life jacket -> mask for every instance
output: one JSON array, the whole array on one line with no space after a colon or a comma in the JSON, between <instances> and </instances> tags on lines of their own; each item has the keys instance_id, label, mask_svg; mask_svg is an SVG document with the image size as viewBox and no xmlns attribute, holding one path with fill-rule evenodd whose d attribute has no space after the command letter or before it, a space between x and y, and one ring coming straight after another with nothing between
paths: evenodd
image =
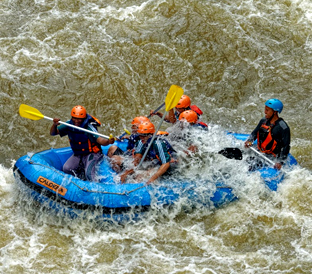
<instances>
[{"instance_id":1,"label":"life jacket","mask_svg":"<svg viewBox=\"0 0 312 274\"><path fill-rule=\"evenodd\" d=\"M74 128L68 127L68 136L72 150L73 150L75 156L86 155L90 154L91 153L97 153L102 151L101 146L101 145L96 142L95 143L91 142L87 134L86 134L82 131ZM98 132L96 127L100 126L100 122L95 118L88 114L87 115L87 116L80 127L91 130L95 132ZM66 123L73 124L71 120Z\"/></svg>"},{"instance_id":2,"label":"life jacket","mask_svg":"<svg viewBox=\"0 0 312 274\"><path fill-rule=\"evenodd\" d=\"M146 156L146 159L153 161L155 159L157 159L161 164L161 160L154 149L153 145L152 144ZM154 142L158 140L162 141L165 145L168 153L171 157L172 153L176 152L167 140L158 136L159 137L152 142ZM149 138L147 142L145 144L141 143L141 144L144 148L144 152L147 148L152 138ZM174 161L173 160L172 158L170 162Z\"/></svg>"},{"instance_id":3,"label":"life jacket","mask_svg":"<svg viewBox=\"0 0 312 274\"><path fill-rule=\"evenodd\" d=\"M158 136L158 139L162 140L166 145L167 150L170 155L175 152L176 152L172 146L169 142L167 142L169 141L164 138L160 138L160 136Z\"/></svg>"},{"instance_id":4,"label":"life jacket","mask_svg":"<svg viewBox=\"0 0 312 274\"><path fill-rule=\"evenodd\" d=\"M193 125L204 129L208 129L208 125L205 123L201 121L198 121Z\"/></svg>"},{"instance_id":5,"label":"life jacket","mask_svg":"<svg viewBox=\"0 0 312 274\"><path fill-rule=\"evenodd\" d=\"M198 116L202 115L203 113L201 109L195 105L191 105L190 108L192 110L196 112Z\"/></svg>"},{"instance_id":6,"label":"life jacket","mask_svg":"<svg viewBox=\"0 0 312 274\"><path fill-rule=\"evenodd\" d=\"M90 125L91 124L95 127L96 127L97 130L97 127L101 126L101 122L95 117L91 115L90 115L93 119L95 121L90 121Z\"/></svg>"},{"instance_id":7,"label":"life jacket","mask_svg":"<svg viewBox=\"0 0 312 274\"><path fill-rule=\"evenodd\" d=\"M275 125L275 123L267 126L265 121L261 126L257 134L257 144L259 151L264 152L262 153L270 154L274 155L276 158L276 154L274 153L275 147L276 149L277 143L275 139L274 141L272 134L272 130ZM281 119L280 117L279 120Z\"/></svg>"},{"instance_id":8,"label":"life jacket","mask_svg":"<svg viewBox=\"0 0 312 274\"><path fill-rule=\"evenodd\" d=\"M158 131L157 134L158 135L168 136L170 134L168 132L164 131Z\"/></svg>"},{"instance_id":9,"label":"life jacket","mask_svg":"<svg viewBox=\"0 0 312 274\"><path fill-rule=\"evenodd\" d=\"M140 141L139 135L137 134L131 134L128 140L127 150L133 150L135 146L135 144L139 141Z\"/></svg>"},{"instance_id":10,"label":"life jacket","mask_svg":"<svg viewBox=\"0 0 312 274\"><path fill-rule=\"evenodd\" d=\"M203 113L200 108L195 105L191 105L191 106L186 108L185 110L191 110L195 111L198 117L199 118ZM179 117L180 114L182 114L177 111L175 111L175 116L178 121Z\"/></svg>"}]
</instances>

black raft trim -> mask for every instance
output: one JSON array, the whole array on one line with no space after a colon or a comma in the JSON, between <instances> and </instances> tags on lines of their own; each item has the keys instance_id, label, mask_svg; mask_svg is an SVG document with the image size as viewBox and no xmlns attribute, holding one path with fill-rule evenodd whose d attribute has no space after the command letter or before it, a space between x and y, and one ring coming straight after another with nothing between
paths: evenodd
<instances>
[{"instance_id":1,"label":"black raft trim","mask_svg":"<svg viewBox=\"0 0 312 274\"><path fill-rule=\"evenodd\" d=\"M78 210L85 210L98 211L102 210L102 213L107 215L108 214L123 214L128 213L133 210L135 213L148 211L150 208L150 206L144 206L126 207L112 208L100 206L84 204L70 201L43 187L38 185L27 179L21 171L14 165L13 172L18 173L21 180L27 187L48 198L55 202L59 203L63 206Z\"/></svg>"}]
</instances>

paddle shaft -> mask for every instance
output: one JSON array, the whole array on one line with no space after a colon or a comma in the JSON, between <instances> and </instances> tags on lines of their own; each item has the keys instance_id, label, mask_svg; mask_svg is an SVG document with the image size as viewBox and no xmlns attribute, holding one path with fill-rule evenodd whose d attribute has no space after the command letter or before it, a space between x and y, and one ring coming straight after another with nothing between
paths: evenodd
<instances>
[{"instance_id":1,"label":"paddle shaft","mask_svg":"<svg viewBox=\"0 0 312 274\"><path fill-rule=\"evenodd\" d=\"M155 131L155 133L154 133L150 142L147 148L144 153L143 157L142 157L140 162L138 166L136 168L138 169L142 164L144 160L145 159L148 152L157 134L158 130L159 130L161 125L164 120L165 117L167 113L167 111L166 111L163 116Z\"/></svg>"},{"instance_id":2,"label":"paddle shaft","mask_svg":"<svg viewBox=\"0 0 312 274\"><path fill-rule=\"evenodd\" d=\"M87 132L92 134L95 135L102 137L106 139L110 139L110 137L105 135L100 134L100 133L88 130L74 125L69 124L65 122L59 121L59 123L67 126L70 127L77 129L81 131ZM53 118L47 117L48 116L43 116L43 118L49 120L53 121Z\"/></svg>"},{"instance_id":3,"label":"paddle shaft","mask_svg":"<svg viewBox=\"0 0 312 274\"><path fill-rule=\"evenodd\" d=\"M252 151L256 153L261 157L272 165L274 166L275 164L273 161L268 158L262 153L260 152L256 149L252 147L249 147Z\"/></svg>"}]
</instances>

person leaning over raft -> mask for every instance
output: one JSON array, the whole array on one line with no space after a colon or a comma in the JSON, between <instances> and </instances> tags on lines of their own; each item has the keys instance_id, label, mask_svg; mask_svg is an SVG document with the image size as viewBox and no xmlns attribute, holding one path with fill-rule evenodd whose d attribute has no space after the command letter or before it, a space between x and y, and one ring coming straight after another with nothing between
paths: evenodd
<instances>
[{"instance_id":1,"label":"person leaning over raft","mask_svg":"<svg viewBox=\"0 0 312 274\"><path fill-rule=\"evenodd\" d=\"M146 156L145 161L151 161L156 160L160 166L156 172L149 178L146 184L150 184L158 178L167 172L172 162L174 162L171 156L166 143L164 140L156 138L153 142ZM133 162L135 167L139 164L147 148L149 143L151 140L152 136L155 132L155 126L150 122L145 122L140 124L137 131L138 135L139 135L140 141L136 143ZM128 169L124 171L121 175L121 182L124 183L128 175L135 173L134 167L133 169Z\"/></svg>"},{"instance_id":2,"label":"person leaning over raft","mask_svg":"<svg viewBox=\"0 0 312 274\"><path fill-rule=\"evenodd\" d=\"M63 166L63 172L88 180L94 180L95 174L95 167L98 162L103 156L102 152L101 145L105 146L114 143L114 138L106 139L74 128L59 124L60 119L54 117L53 124L50 130L50 136L60 135L62 137L67 135L69 139L71 147L73 151L73 155L67 160ZM72 118L67 123L92 131L97 132L97 127L101 125L98 120L87 113L85 107L78 105L72 108L71 113Z\"/></svg>"},{"instance_id":3,"label":"person leaning over raft","mask_svg":"<svg viewBox=\"0 0 312 274\"><path fill-rule=\"evenodd\" d=\"M172 123L176 123L178 120L181 113L187 110L191 110L195 111L198 117L204 113L195 105L191 105L191 101L190 97L186 95L182 95L178 103L175 107L175 112L174 109L169 110L169 111L165 118L163 119L167 122ZM156 115L160 117L161 119L163 116L163 114L159 112L154 113L153 109L152 111L151 109L150 115L152 116Z\"/></svg>"},{"instance_id":4,"label":"person leaning over raft","mask_svg":"<svg viewBox=\"0 0 312 274\"><path fill-rule=\"evenodd\" d=\"M177 136L176 139L183 142L183 141L188 143L188 148L185 152L187 155L190 152L194 153L198 151L198 150L197 146L193 144L194 140L190 130L193 129L198 129L207 131L208 129L208 125L202 122L198 121L198 118L196 112L191 110L186 110L179 115L179 119L180 123L179 126L181 129L181 131L179 131L179 134L183 134L183 136ZM186 129L186 132L183 130Z\"/></svg>"},{"instance_id":5,"label":"person leaning over raft","mask_svg":"<svg viewBox=\"0 0 312 274\"><path fill-rule=\"evenodd\" d=\"M269 99L265 104L265 117L261 119L257 126L248 138L245 143L245 147L250 147L255 140L257 139L258 150L266 154L273 155L276 159L277 163L273 166L280 170L289 153L290 149L290 130L288 126L284 120L279 117L278 113L281 113L283 109L283 105L281 101L277 99Z\"/></svg>"},{"instance_id":6,"label":"person leaning over raft","mask_svg":"<svg viewBox=\"0 0 312 274\"><path fill-rule=\"evenodd\" d=\"M112 145L108 150L107 156L111 159L111 163L112 169L116 171L117 172L121 172L123 168L123 163L125 159L125 156L131 156L134 152L134 148L136 143L140 141L139 135L138 135L137 131L140 124L146 122L150 122L150 121L147 117L143 116L138 116L133 119L131 123L131 128L132 132L130 136L125 136L121 138L124 139L128 139L127 149L125 152L121 150L118 146Z\"/></svg>"}]
</instances>

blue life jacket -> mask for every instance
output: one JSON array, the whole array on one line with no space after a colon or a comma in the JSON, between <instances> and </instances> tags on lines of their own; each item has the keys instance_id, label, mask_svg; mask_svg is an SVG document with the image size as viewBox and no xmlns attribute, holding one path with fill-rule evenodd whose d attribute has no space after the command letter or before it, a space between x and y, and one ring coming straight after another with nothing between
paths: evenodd
<instances>
[{"instance_id":1,"label":"blue life jacket","mask_svg":"<svg viewBox=\"0 0 312 274\"><path fill-rule=\"evenodd\" d=\"M134 149L135 145L138 141L140 141L139 135L137 134L131 134L128 141L127 150L131 150Z\"/></svg>"},{"instance_id":2,"label":"blue life jacket","mask_svg":"<svg viewBox=\"0 0 312 274\"><path fill-rule=\"evenodd\" d=\"M72 149L74 153L74 155L78 156L83 155L87 155L91 153L95 153L102 152L101 145L96 142L91 142L90 138L89 137L89 133L86 133L77 129L69 127L67 127L68 136L70 143ZM80 127L83 128L96 132L98 132L96 128L100 125L96 119L91 116L92 115L87 114L87 116ZM66 123L72 124L74 123L70 120Z\"/></svg>"},{"instance_id":3,"label":"blue life jacket","mask_svg":"<svg viewBox=\"0 0 312 274\"><path fill-rule=\"evenodd\" d=\"M148 160L152 160L157 159L160 164L163 162L160 158L161 157L165 157L167 160L167 157L170 161L171 157L171 153L176 151L174 151L174 150L167 140L160 138L158 140L158 138L153 141L153 146L152 144L146 156L147 161ZM141 143L143 142L138 142L136 148L136 153L139 152L143 154L147 148L152 138L153 137L149 138L145 144ZM163 154L159 155L157 154L155 146L157 146L157 144L163 146L163 149L168 153L167 156Z\"/></svg>"}]
</instances>

